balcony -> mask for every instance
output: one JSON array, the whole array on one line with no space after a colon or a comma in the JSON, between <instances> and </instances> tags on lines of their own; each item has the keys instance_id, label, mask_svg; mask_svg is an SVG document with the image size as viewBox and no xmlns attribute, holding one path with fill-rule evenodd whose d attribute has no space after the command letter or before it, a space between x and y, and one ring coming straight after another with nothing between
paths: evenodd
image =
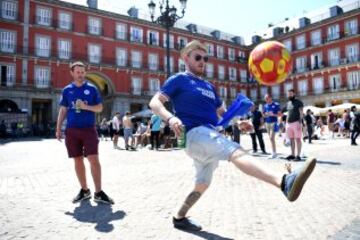
<instances>
[{"instance_id":1,"label":"balcony","mask_svg":"<svg viewBox=\"0 0 360 240\"><path fill-rule=\"evenodd\" d=\"M87 33L91 35L99 36L103 35L103 33L104 29L100 27L89 25L87 25Z\"/></svg>"},{"instance_id":2,"label":"balcony","mask_svg":"<svg viewBox=\"0 0 360 240\"><path fill-rule=\"evenodd\" d=\"M58 21L57 21L58 22L53 25L56 25L58 29L69 31L72 31L74 28L74 23L70 21L66 21L60 20ZM56 20L54 21L56 22Z\"/></svg>"}]
</instances>

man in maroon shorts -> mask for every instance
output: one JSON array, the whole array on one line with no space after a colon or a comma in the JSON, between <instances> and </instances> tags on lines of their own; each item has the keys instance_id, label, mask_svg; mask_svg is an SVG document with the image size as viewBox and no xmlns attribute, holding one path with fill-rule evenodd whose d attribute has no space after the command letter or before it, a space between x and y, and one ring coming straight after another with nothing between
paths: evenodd
<instances>
[{"instance_id":1,"label":"man in maroon shorts","mask_svg":"<svg viewBox=\"0 0 360 240\"><path fill-rule=\"evenodd\" d=\"M85 199L91 198L91 193L87 185L84 161L84 157L87 157L90 163L91 171L95 187L94 201L103 203L114 204L114 201L103 192L101 186L101 167L98 156L98 137L95 126L95 113L101 112L103 108L101 97L96 87L85 80L86 71L85 66L82 62L73 62L70 73L74 81L65 87L62 92L56 130L56 138L61 142L61 126L66 117L65 143L69 158L74 158L75 164L75 169L77 177L81 186L81 189L77 196L73 199L73 203L79 202Z\"/></svg>"}]
</instances>

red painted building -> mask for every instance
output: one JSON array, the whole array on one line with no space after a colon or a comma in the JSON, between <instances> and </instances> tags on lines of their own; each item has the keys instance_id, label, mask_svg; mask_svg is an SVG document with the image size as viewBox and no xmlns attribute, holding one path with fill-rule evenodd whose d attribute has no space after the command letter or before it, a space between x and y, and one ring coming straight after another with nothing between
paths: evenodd
<instances>
[{"instance_id":1,"label":"red painted building","mask_svg":"<svg viewBox=\"0 0 360 240\"><path fill-rule=\"evenodd\" d=\"M24 110L29 117L29 123L38 124L56 120L61 89L70 82L69 64L79 59L87 64L87 78L99 88L104 99L104 110L101 117L109 118L111 114L117 111L123 112L127 110L135 112L146 108L151 97L159 88L166 78L166 58L165 29L158 25L138 18L134 15L127 16L55 0L1 0L0 33L0 112ZM206 44L209 50L210 59L206 72L207 79L216 85L220 95L228 102L232 102L238 92L243 92L256 101L261 101L266 92L272 93L276 99L283 100L287 88L295 88L302 97L306 104L328 105L344 101L360 101L359 32L360 13L358 4L354 9L337 14L318 22L310 23L310 19L302 19L302 26L290 31L279 28L274 29L274 39L283 42L291 51L294 58L294 72L283 84L272 87L259 86L249 75L247 67L247 58L251 50L260 39L255 37L252 46L245 46L241 37L228 35L218 30L201 28L195 24L174 28L170 30L171 68L173 73L184 70L184 66L179 57L179 50L189 41L197 39Z\"/></svg>"}]
</instances>

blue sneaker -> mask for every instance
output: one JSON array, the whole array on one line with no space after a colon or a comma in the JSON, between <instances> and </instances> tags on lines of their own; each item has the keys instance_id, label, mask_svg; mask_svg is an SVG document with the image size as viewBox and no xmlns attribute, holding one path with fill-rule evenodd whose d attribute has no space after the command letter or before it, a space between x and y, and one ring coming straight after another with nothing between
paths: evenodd
<instances>
[{"instance_id":1,"label":"blue sneaker","mask_svg":"<svg viewBox=\"0 0 360 240\"><path fill-rule=\"evenodd\" d=\"M316 159L314 158L309 158L304 164L303 166L296 170L288 174L284 175L281 188L283 192L289 201L294 201L298 198L305 183L315 167L316 163Z\"/></svg>"}]
</instances>

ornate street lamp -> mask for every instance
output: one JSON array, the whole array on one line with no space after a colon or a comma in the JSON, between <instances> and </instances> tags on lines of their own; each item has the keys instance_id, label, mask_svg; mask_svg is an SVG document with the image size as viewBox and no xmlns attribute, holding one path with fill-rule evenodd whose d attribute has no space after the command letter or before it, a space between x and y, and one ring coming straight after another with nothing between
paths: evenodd
<instances>
[{"instance_id":1,"label":"ornate street lamp","mask_svg":"<svg viewBox=\"0 0 360 240\"><path fill-rule=\"evenodd\" d=\"M187 0L179 0L181 5L181 13L182 15L180 16L176 14L177 9L174 6L170 7L169 4L169 0L166 0L165 4L163 0L159 1L160 7L159 5L160 11L160 16L157 18L154 17L156 4L151 0L149 4L148 5L151 17L152 22L160 24L162 26L166 29L166 57L167 67L166 72L167 70L167 77L170 77L171 74L170 69L170 30L174 25L176 21L184 17L186 5Z\"/></svg>"}]
</instances>

